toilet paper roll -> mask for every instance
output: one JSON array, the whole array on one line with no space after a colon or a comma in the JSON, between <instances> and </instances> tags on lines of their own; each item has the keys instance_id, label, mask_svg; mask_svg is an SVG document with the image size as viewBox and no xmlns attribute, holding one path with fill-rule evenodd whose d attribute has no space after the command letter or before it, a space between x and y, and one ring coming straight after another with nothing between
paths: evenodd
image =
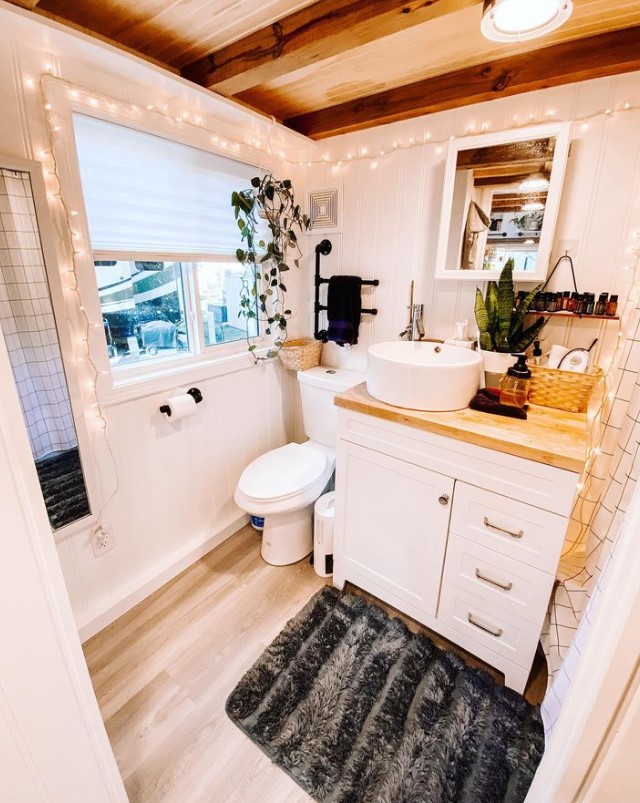
<instances>
[{"instance_id":1,"label":"toilet paper roll","mask_svg":"<svg viewBox=\"0 0 640 803\"><path fill-rule=\"evenodd\" d=\"M183 393L170 396L163 402L163 406L169 410L163 410L170 421L174 422L193 415L196 411L196 403L193 397L187 393Z\"/></svg>"},{"instance_id":2,"label":"toilet paper roll","mask_svg":"<svg viewBox=\"0 0 640 803\"><path fill-rule=\"evenodd\" d=\"M569 351L569 349L559 345L553 345L549 353L548 360L548 367L557 369L561 360Z\"/></svg>"}]
</instances>

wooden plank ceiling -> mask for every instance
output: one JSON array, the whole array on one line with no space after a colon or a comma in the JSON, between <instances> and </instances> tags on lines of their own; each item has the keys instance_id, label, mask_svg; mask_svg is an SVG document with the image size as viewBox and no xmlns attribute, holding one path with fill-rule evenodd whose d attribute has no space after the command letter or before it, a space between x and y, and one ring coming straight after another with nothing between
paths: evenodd
<instances>
[{"instance_id":1,"label":"wooden plank ceiling","mask_svg":"<svg viewBox=\"0 0 640 803\"><path fill-rule=\"evenodd\" d=\"M79 28L181 73L186 78L254 108L315 139L535 89L640 69L640 0L574 0L574 13L567 24L553 33L531 42L503 44L487 41L479 31L483 0L264 0L20 0L13 0L14 4Z\"/></svg>"}]
</instances>

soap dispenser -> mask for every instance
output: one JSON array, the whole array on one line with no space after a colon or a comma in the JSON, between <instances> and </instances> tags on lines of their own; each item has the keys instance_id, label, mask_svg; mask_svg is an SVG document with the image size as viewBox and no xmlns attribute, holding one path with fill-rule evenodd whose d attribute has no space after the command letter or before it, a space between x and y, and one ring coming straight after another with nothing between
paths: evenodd
<instances>
[{"instance_id":1,"label":"soap dispenser","mask_svg":"<svg viewBox=\"0 0 640 803\"><path fill-rule=\"evenodd\" d=\"M517 407L523 409L527 402L531 376L531 372L526 363L526 355L517 355L517 361L500 380L500 404Z\"/></svg>"},{"instance_id":2,"label":"soap dispenser","mask_svg":"<svg viewBox=\"0 0 640 803\"><path fill-rule=\"evenodd\" d=\"M546 365L548 361L548 357L544 355L540 345L540 341L536 340L534 343L534 347L532 353L532 361L535 366L542 366Z\"/></svg>"}]
</instances>

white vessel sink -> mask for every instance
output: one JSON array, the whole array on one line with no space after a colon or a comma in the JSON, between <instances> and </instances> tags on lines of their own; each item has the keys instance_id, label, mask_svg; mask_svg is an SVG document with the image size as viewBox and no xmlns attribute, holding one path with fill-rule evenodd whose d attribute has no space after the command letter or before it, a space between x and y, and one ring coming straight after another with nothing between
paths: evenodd
<instances>
[{"instance_id":1,"label":"white vessel sink","mask_svg":"<svg viewBox=\"0 0 640 803\"><path fill-rule=\"evenodd\" d=\"M459 347L429 342L394 341L372 345L368 351L367 388L370 395L379 400L398 407L428 411L448 411L466 408L479 388L482 365L482 358L479 353Z\"/></svg>"}]
</instances>

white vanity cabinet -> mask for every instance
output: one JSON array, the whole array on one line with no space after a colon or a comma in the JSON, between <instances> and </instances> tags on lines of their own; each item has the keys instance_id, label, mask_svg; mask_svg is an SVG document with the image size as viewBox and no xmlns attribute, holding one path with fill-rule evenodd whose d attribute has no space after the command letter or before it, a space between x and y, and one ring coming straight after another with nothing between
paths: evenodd
<instances>
[{"instance_id":1,"label":"white vanity cabinet","mask_svg":"<svg viewBox=\"0 0 640 803\"><path fill-rule=\"evenodd\" d=\"M334 584L341 589L348 580L399 609L504 673L506 684L522 693L528 678L552 588L578 480L578 473L341 407L336 476L336 508L334 554Z\"/></svg>"},{"instance_id":2,"label":"white vanity cabinet","mask_svg":"<svg viewBox=\"0 0 640 803\"><path fill-rule=\"evenodd\" d=\"M453 495L454 479L347 441L340 441L337 460L340 466L341 525L341 561L348 575L351 571L367 577L369 590L386 590L404 604L435 617L449 525L450 501Z\"/></svg>"}]
</instances>

